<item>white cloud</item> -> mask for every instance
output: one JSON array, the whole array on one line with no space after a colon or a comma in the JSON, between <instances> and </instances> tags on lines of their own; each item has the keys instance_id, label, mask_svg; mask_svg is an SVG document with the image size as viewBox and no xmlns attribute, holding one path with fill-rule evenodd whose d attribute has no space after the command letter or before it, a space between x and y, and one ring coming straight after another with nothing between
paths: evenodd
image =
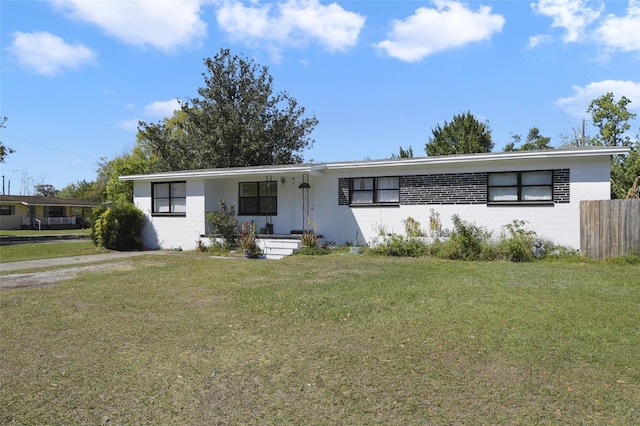
<instances>
[{"instance_id":1,"label":"white cloud","mask_svg":"<svg viewBox=\"0 0 640 426\"><path fill-rule=\"evenodd\" d=\"M552 41L552 37L548 35L541 34L537 34L539 35L531 36L529 39L528 48L534 48L542 44L544 44L548 43Z\"/></svg>"},{"instance_id":2,"label":"white cloud","mask_svg":"<svg viewBox=\"0 0 640 426\"><path fill-rule=\"evenodd\" d=\"M83 65L95 63L96 55L90 48L78 43L69 44L60 37L47 32L35 32L31 33L17 32L12 33L12 42L8 49L16 58L20 64L27 68L32 70L39 74L50 76L56 75L64 69L76 69Z\"/></svg>"},{"instance_id":3,"label":"white cloud","mask_svg":"<svg viewBox=\"0 0 640 426\"><path fill-rule=\"evenodd\" d=\"M632 51L640 51L640 2L635 0L630 0L626 16L620 17L613 15L607 15L595 33L596 39L600 43L611 50Z\"/></svg>"},{"instance_id":4,"label":"white cloud","mask_svg":"<svg viewBox=\"0 0 640 426\"><path fill-rule=\"evenodd\" d=\"M202 0L165 0L161 1L143 0L109 1L69 0L50 0L54 5L73 19L93 24L101 28L108 34L118 38L129 44L140 46L149 46L167 52L172 52L177 48L199 42L206 34L206 25L200 18Z\"/></svg>"},{"instance_id":5,"label":"white cloud","mask_svg":"<svg viewBox=\"0 0 640 426\"><path fill-rule=\"evenodd\" d=\"M559 99L555 104L571 115L581 118L585 118L589 116L586 111L591 101L609 92L613 93L617 101L624 96L632 102L626 107L631 111L640 111L640 82L616 80L605 80L597 82L592 82L583 87L579 86L572 86L575 95Z\"/></svg>"},{"instance_id":6,"label":"white cloud","mask_svg":"<svg viewBox=\"0 0 640 426\"><path fill-rule=\"evenodd\" d=\"M536 13L545 16L552 18L552 27L565 29L565 33L562 40L567 43L583 41L585 37L585 30L588 25L598 19L603 10L603 6L596 8L589 7L587 0L540 0L536 3L532 3L531 6Z\"/></svg>"},{"instance_id":7,"label":"white cloud","mask_svg":"<svg viewBox=\"0 0 640 426\"><path fill-rule=\"evenodd\" d=\"M174 112L180 109L180 104L178 99L172 99L167 101L155 101L149 104L144 107L144 114L149 117L161 119L167 117L173 116Z\"/></svg>"},{"instance_id":8,"label":"white cloud","mask_svg":"<svg viewBox=\"0 0 640 426\"><path fill-rule=\"evenodd\" d=\"M330 51L341 51L356 45L359 34L365 22L365 17L346 10L336 3L323 5L317 0L290 0L280 3L269 3L261 4L254 0L246 7L241 1L229 0L222 3L217 12L217 21L220 28L228 33L233 39L255 45L266 43L265 47L276 55L282 47L302 45L315 41Z\"/></svg>"},{"instance_id":9,"label":"white cloud","mask_svg":"<svg viewBox=\"0 0 640 426\"><path fill-rule=\"evenodd\" d=\"M137 131L137 128L139 120L137 119L133 119L129 120L124 120L119 122L119 127L124 130L127 131Z\"/></svg>"},{"instance_id":10,"label":"white cloud","mask_svg":"<svg viewBox=\"0 0 640 426\"><path fill-rule=\"evenodd\" d=\"M418 61L429 55L452 48L459 47L470 43L488 39L494 34L502 30L506 19L501 15L491 13L491 7L481 5L477 11L473 11L464 4L459 2L446 0L434 0L435 9L423 7L416 10L415 14L404 20L395 20L387 39L374 45L388 55L404 61L413 62Z\"/></svg>"}]
</instances>

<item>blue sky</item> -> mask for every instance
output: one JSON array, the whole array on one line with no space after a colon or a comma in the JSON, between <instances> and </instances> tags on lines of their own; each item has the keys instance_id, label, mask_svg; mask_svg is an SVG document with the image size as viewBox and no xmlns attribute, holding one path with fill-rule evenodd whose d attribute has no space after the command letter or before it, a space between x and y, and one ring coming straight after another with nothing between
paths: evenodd
<instances>
[{"instance_id":1,"label":"blue sky","mask_svg":"<svg viewBox=\"0 0 640 426\"><path fill-rule=\"evenodd\" d=\"M0 115L9 117L0 139L15 150L0 167L12 194L30 193L33 184L48 183L59 189L80 179L94 180L98 161L128 152L135 144L137 120L156 122L172 114L177 98L192 98L203 83L204 61L226 47L269 67L277 91L285 90L320 121L312 135L315 145L302 154L314 162L387 158L401 147L413 147L415 156L422 156L432 128L467 110L489 124L497 152L516 134L525 135L534 125L556 145L580 126L589 102L608 91L631 99L630 111L640 113L640 0L624 1L552 0L524 1L418 1L218 0L109 1L105 0L10 0L0 3L1 64ZM640 120L632 122L633 134L637 134Z\"/></svg>"}]
</instances>

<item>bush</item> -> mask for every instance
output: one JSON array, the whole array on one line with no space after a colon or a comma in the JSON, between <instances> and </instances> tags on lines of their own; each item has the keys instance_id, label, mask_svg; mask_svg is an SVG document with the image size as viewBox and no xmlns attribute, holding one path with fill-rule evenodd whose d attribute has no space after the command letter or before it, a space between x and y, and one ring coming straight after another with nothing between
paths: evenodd
<instances>
[{"instance_id":1,"label":"bush","mask_svg":"<svg viewBox=\"0 0 640 426\"><path fill-rule=\"evenodd\" d=\"M400 256L419 257L428 253L428 245L415 238L406 238L400 235L395 234L384 238L382 242L371 249L371 252L377 254L381 254L389 256Z\"/></svg>"},{"instance_id":2,"label":"bush","mask_svg":"<svg viewBox=\"0 0 640 426\"><path fill-rule=\"evenodd\" d=\"M421 228L420 222L415 219L411 217L407 217L407 218L403 220L406 235L411 238L414 237L422 237L427 235Z\"/></svg>"},{"instance_id":3,"label":"bush","mask_svg":"<svg viewBox=\"0 0 640 426\"><path fill-rule=\"evenodd\" d=\"M240 225L236 218L235 209L234 205L228 205L224 199L218 199L220 210L213 212L207 212L206 219L211 223L212 227L209 233L216 233L221 235L225 242L226 248L233 248L236 244L236 235L239 231Z\"/></svg>"},{"instance_id":4,"label":"bush","mask_svg":"<svg viewBox=\"0 0 640 426\"><path fill-rule=\"evenodd\" d=\"M329 249L317 245L315 246L304 246L300 249L299 253L303 255L326 255L330 253Z\"/></svg>"},{"instance_id":5,"label":"bush","mask_svg":"<svg viewBox=\"0 0 640 426\"><path fill-rule=\"evenodd\" d=\"M441 253L444 257L449 259L470 260L493 260L496 256L496 249L490 245L491 233L484 228L463 220L456 214L452 216L454 228L450 235L449 240L445 242L441 248Z\"/></svg>"},{"instance_id":6,"label":"bush","mask_svg":"<svg viewBox=\"0 0 640 426\"><path fill-rule=\"evenodd\" d=\"M498 252L506 259L513 262L526 262L534 260L536 257L540 258L544 256L546 250L542 242L538 241L535 231L527 230L524 227L527 221L515 220L513 222L502 227L507 231L507 235L502 237L498 244Z\"/></svg>"},{"instance_id":7,"label":"bush","mask_svg":"<svg viewBox=\"0 0 640 426\"><path fill-rule=\"evenodd\" d=\"M91 234L95 245L109 249L116 250L136 250L142 248L142 237L143 215L142 211L130 203L121 203L115 205L108 209L104 209L94 222Z\"/></svg>"}]
</instances>

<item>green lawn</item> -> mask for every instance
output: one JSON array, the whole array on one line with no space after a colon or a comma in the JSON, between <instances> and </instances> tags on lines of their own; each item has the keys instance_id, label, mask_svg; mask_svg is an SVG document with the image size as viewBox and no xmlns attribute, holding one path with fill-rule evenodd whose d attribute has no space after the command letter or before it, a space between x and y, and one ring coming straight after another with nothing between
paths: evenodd
<instances>
[{"instance_id":1,"label":"green lawn","mask_svg":"<svg viewBox=\"0 0 640 426\"><path fill-rule=\"evenodd\" d=\"M0 264L3 262L10 262L28 260L51 258L75 256L102 253L107 253L108 250L98 248L89 240L80 240L78 241L70 241L62 243L35 243L7 245L0 246Z\"/></svg>"},{"instance_id":2,"label":"green lawn","mask_svg":"<svg viewBox=\"0 0 640 426\"><path fill-rule=\"evenodd\" d=\"M77 235L88 236L90 233L90 229L64 229L62 230L0 230L0 236L39 236L62 235Z\"/></svg>"},{"instance_id":3,"label":"green lawn","mask_svg":"<svg viewBox=\"0 0 640 426\"><path fill-rule=\"evenodd\" d=\"M470 425L523 424L640 424L640 265L549 262L518 264L502 262L483 263L351 255L295 256L277 262L178 256L132 258L132 269L90 274L49 287L0 292L0 424L226 425L230 424L279 425L466 424Z\"/></svg>"}]
</instances>

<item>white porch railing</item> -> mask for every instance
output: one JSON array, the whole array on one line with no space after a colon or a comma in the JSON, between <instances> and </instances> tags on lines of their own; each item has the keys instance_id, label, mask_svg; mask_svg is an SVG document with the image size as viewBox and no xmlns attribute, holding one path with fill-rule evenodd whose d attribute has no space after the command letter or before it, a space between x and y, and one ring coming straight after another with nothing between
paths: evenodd
<instances>
[{"instance_id":1,"label":"white porch railing","mask_svg":"<svg viewBox=\"0 0 640 426\"><path fill-rule=\"evenodd\" d=\"M77 219L74 215L74 217L58 217L40 218L36 218L24 217L22 219L22 226L29 226L36 225L40 224L49 226L50 225L74 225L77 223Z\"/></svg>"}]
</instances>

